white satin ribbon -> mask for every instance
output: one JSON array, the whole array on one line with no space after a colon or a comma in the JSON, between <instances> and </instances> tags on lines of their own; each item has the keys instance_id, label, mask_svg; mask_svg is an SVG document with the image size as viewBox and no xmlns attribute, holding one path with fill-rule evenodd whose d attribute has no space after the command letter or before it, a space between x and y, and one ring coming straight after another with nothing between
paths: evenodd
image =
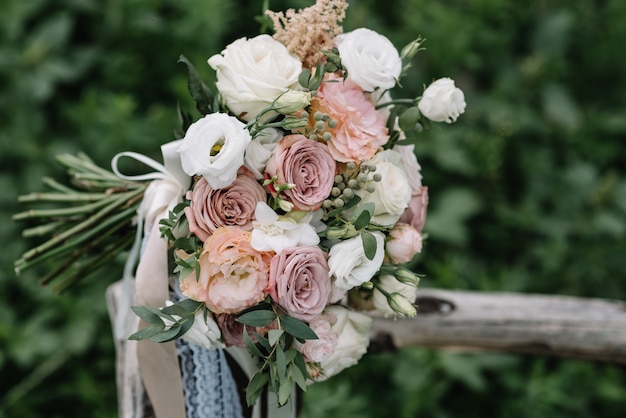
<instances>
[{"instance_id":1,"label":"white satin ribbon","mask_svg":"<svg viewBox=\"0 0 626 418\"><path fill-rule=\"evenodd\" d=\"M137 329L137 320L130 308L133 303L161 308L169 298L168 286L167 241L160 236L158 220L166 216L169 210L181 201L191 182L191 178L183 171L177 150L180 140L167 143L161 147L164 165L144 155L132 152L123 152L114 156L111 164L114 173L122 179L132 181L151 181L147 188L137 213L137 235L124 269L123 292L116 318L115 335L117 339L125 339ZM125 370L124 373L140 374L157 418L185 418L185 407L181 377L175 346L173 342L160 344L147 341L138 341L137 346L137 363L139 370ZM121 157L133 158L157 171L145 174L130 176L121 173L118 166ZM144 231L150 232L145 237L144 251L137 266L135 288L133 292L133 270L141 252ZM139 328L148 325L140 322Z\"/></svg>"}]
</instances>

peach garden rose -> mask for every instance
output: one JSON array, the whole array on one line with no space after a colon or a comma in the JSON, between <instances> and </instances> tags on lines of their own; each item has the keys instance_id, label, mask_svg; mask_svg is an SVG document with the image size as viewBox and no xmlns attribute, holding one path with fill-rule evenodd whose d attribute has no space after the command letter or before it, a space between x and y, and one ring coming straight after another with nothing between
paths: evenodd
<instances>
[{"instance_id":1,"label":"peach garden rose","mask_svg":"<svg viewBox=\"0 0 626 418\"><path fill-rule=\"evenodd\" d=\"M317 97L312 100L310 114L314 115L317 110L328 115L339 122L336 127L328 130L332 135L332 139L328 143L329 150L334 159L341 162L357 162L370 159L389 139L388 130L386 126L386 118L376 110L372 99L354 82L349 79L344 81L339 75L330 74L319 88Z\"/></svg>"},{"instance_id":2,"label":"peach garden rose","mask_svg":"<svg viewBox=\"0 0 626 418\"><path fill-rule=\"evenodd\" d=\"M191 299L205 303L210 310L215 313L236 313L261 301L265 298L268 285L269 269L272 253L255 251L250 244L250 232L231 226L219 228L205 241L203 249L199 259L200 273L197 279L195 271L180 280L180 288L183 294Z\"/></svg>"}]
</instances>

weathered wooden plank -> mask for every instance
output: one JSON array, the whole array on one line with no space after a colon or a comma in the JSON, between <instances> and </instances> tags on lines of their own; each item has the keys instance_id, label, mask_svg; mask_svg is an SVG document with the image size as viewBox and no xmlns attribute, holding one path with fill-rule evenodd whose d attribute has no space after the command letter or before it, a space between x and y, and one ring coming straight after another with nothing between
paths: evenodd
<instances>
[{"instance_id":1,"label":"weathered wooden plank","mask_svg":"<svg viewBox=\"0 0 626 418\"><path fill-rule=\"evenodd\" d=\"M607 361L626 364L626 303L621 301L549 295L480 292L421 289L417 301L418 315L411 319L396 319L377 317L374 325L372 350L376 351L385 345L385 341L395 347L415 346L494 350L507 352L532 353Z\"/></svg>"}]
</instances>

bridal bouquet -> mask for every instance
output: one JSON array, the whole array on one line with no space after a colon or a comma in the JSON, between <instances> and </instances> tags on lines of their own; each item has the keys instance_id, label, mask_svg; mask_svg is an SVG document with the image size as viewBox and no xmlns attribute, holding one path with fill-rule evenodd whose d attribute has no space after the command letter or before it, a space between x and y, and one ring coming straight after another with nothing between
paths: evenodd
<instances>
[{"instance_id":1,"label":"bridal bouquet","mask_svg":"<svg viewBox=\"0 0 626 418\"><path fill-rule=\"evenodd\" d=\"M421 251L428 196L414 151L415 138L432 122L454 122L465 109L464 95L448 77L435 80L419 98L397 99L391 93L408 69L423 40L417 39L398 51L385 36L363 27L344 34L341 24L348 4L343 0L318 0L316 4L300 11L266 12L275 34L238 39L207 61L217 75L216 91L203 83L193 65L181 57L189 72L189 87L201 116L194 119L182 113L184 137L163 147L164 165L127 151L114 157L113 173L97 167L85 156L60 158L74 177L74 189L48 180L56 192L22 198L26 201L43 200L81 203L68 208L25 212L16 218L49 217L53 222L29 230L30 235L52 233L54 238L26 254L15 265L20 271L46 258L63 260L47 281L56 279L62 288L120 251L156 239L167 242L171 260L168 275L178 278L172 285L181 297L158 306L139 303L133 309L144 325L129 338L165 342L180 338L211 349L233 346L246 348L258 363L246 391L247 402L252 405L266 387L277 395L279 405L287 402L295 385L305 390L308 383L325 379L356 363L367 349L371 317L359 311L374 310L388 316L413 317L419 276L402 266ZM155 174L131 177L123 175L117 166L121 157L132 157L157 169Z\"/></svg>"}]
</instances>

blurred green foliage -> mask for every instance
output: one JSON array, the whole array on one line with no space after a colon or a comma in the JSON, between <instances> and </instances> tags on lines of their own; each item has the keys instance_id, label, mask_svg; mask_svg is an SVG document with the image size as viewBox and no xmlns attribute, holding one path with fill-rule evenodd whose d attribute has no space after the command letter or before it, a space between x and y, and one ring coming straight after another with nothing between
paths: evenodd
<instances>
[{"instance_id":1,"label":"blurred green foliage","mask_svg":"<svg viewBox=\"0 0 626 418\"><path fill-rule=\"evenodd\" d=\"M427 224L428 242L414 269L426 275L423 286L493 291L535 292L625 299L626 238L626 57L619 52L626 42L626 3L622 0L531 0L522 3L504 0L468 0L380 2L373 0L352 0L345 30L366 26L387 35L399 48L420 35L426 38L426 51L418 54L402 95L419 95L424 84L443 76L453 77L466 94L467 111L456 124L426 131L416 149L432 199ZM0 400L0 417L116 417L116 400L113 344L103 296L106 286L120 277L122 259L105 271L97 272L68 293L58 296L38 286L38 270L15 277L11 263L33 243L19 237L24 225L11 222L11 215L21 210L16 196L41 189L40 177L64 178L53 158L56 153L84 151L105 167L116 152L129 149L159 158L159 145L174 138L177 104L190 111L194 108L186 91L185 69L176 61L182 53L196 65L208 82L213 78L205 60L237 37L257 35L259 26L253 19L262 9L260 0L107 0L0 0L0 233L6 246L0 254ZM626 370L620 366L571 360L499 354L466 354L420 349L405 349L398 352L367 356L359 365L307 391L303 417L343 417L621 417L626 409ZM307 6L308 0L270 2L274 10Z\"/></svg>"}]
</instances>

